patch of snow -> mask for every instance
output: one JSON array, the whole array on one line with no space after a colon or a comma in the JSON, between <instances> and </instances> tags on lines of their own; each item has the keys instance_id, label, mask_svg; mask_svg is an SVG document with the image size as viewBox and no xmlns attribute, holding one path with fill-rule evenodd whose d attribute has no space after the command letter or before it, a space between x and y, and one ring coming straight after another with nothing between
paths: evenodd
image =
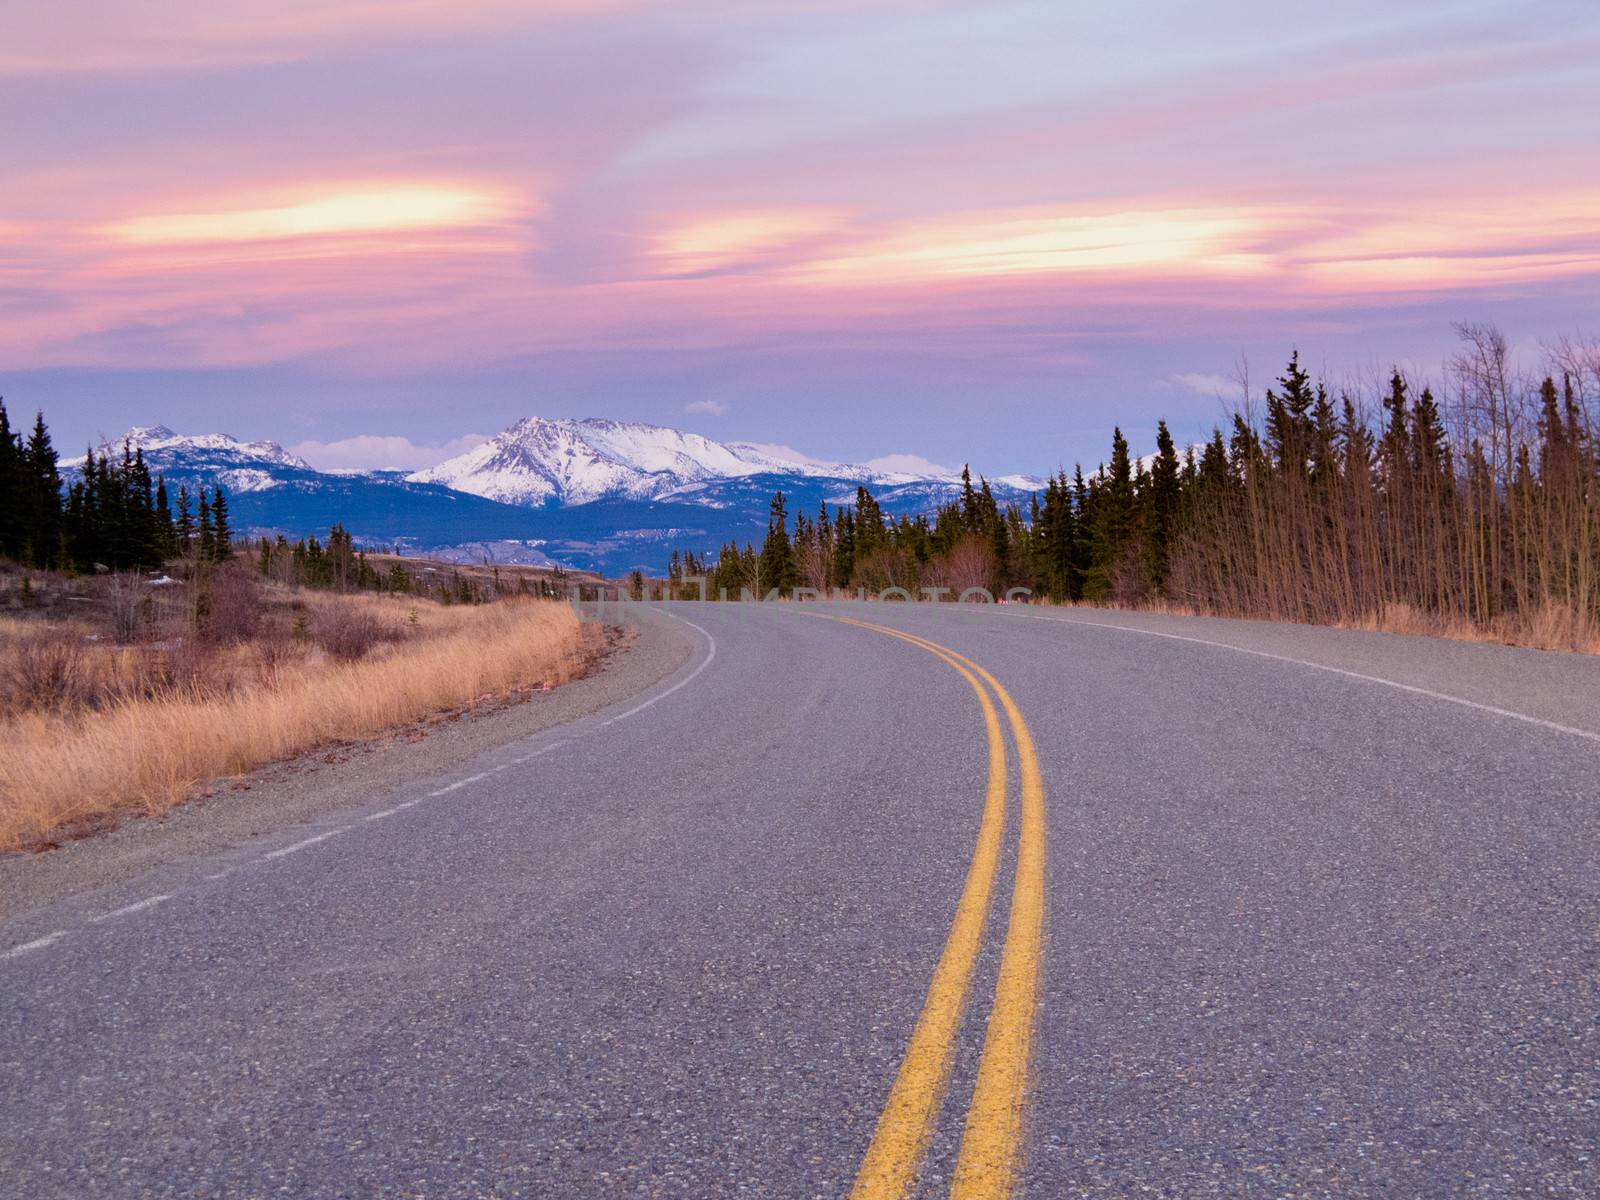
<instances>
[{"instance_id":1,"label":"patch of snow","mask_svg":"<svg viewBox=\"0 0 1600 1200\"><path fill-rule=\"evenodd\" d=\"M103 442L98 451L114 458L119 455L124 444L142 450L146 458L166 462L191 457L249 462L304 471L313 469L304 461L275 442L264 440L244 442L225 434L178 435L165 425L131 427L120 437ZM81 469L85 460L80 457L61 461L64 468Z\"/></svg>"}]
</instances>

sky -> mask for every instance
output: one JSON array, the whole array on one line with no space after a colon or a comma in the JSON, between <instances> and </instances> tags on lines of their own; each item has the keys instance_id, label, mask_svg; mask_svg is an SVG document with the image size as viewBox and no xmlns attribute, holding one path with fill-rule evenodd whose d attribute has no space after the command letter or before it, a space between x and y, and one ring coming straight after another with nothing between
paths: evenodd
<instances>
[{"instance_id":1,"label":"sky","mask_svg":"<svg viewBox=\"0 0 1600 1200\"><path fill-rule=\"evenodd\" d=\"M280 441L324 467L423 466L529 415L639 419L851 462L899 455L1032 474L1103 458L1114 423L1144 446L1163 415L1181 439L1201 438L1237 391L1241 364L1259 387L1294 350L1333 380L1369 377L1391 366L1436 373L1460 320L1495 322L1531 362L1544 338L1600 334L1600 11L1594 0L1082 3L1075 0L389 0L87 0L23 3L9 7L0 58L0 390L14 414L41 408L64 448L141 423Z\"/></svg>"}]
</instances>

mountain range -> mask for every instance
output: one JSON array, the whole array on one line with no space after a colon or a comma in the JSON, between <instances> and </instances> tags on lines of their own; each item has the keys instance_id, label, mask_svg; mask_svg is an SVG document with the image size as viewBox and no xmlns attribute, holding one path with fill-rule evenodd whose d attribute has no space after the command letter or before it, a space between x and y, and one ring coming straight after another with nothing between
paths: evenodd
<instances>
[{"instance_id":1,"label":"mountain range","mask_svg":"<svg viewBox=\"0 0 1600 1200\"><path fill-rule=\"evenodd\" d=\"M888 514L930 512L961 493L959 476L900 472L810 459L782 447L722 442L662 426L595 418L557 419L530 417L455 458L420 471L323 472L271 441L241 441L222 434L180 435L161 425L132 428L109 448L118 454L124 441L141 448L152 471L164 475L174 495L178 485L225 487L236 529L251 536L321 534L338 521L361 543L452 561L494 561L568 566L616 576L635 568L660 572L674 548L707 552L730 540L757 542L764 536L771 496L782 490L792 512L853 503L857 486L868 486ZM1006 475L990 482L1001 503L1025 500L1043 481ZM69 477L81 468L81 459L62 463Z\"/></svg>"}]
</instances>

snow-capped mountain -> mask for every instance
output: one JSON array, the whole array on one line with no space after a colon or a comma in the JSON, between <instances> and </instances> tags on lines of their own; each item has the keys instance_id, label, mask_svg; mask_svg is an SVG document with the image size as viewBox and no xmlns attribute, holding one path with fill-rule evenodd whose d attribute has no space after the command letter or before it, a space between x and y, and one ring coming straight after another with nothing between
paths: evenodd
<instances>
[{"instance_id":1,"label":"snow-capped mountain","mask_svg":"<svg viewBox=\"0 0 1600 1200\"><path fill-rule=\"evenodd\" d=\"M729 541L759 543L765 532L769 502L775 490L785 492L792 512L815 513L820 505L854 504L857 486L867 485L888 515L926 513L960 496L959 476L887 470L815 460L783 446L720 442L670 428L597 419L559 420L528 418L485 444L434 468L407 475L399 471L321 472L272 441L245 442L222 434L180 435L161 425L134 429L96 449L120 458L124 441L141 449L152 473L163 476L169 492L221 485L229 491L234 527L248 535L323 535L337 521L367 546L390 546L455 561L553 562L617 576L635 568L659 572L674 548L709 553ZM1039 482L1019 475L989 481L1001 503L1022 503ZM83 467L79 458L60 464L69 482Z\"/></svg>"},{"instance_id":2,"label":"snow-capped mountain","mask_svg":"<svg viewBox=\"0 0 1600 1200\"><path fill-rule=\"evenodd\" d=\"M760 476L775 476L892 488L921 483L956 485L959 479L873 471L867 467L814 460L783 448L749 443L720 443L696 434L654 425L592 418L555 420L530 416L484 444L432 468L407 476L412 482L441 484L454 490L508 503L531 506L573 506L604 499L671 500L719 506L717 483ZM1025 491L1041 485L1021 477L1007 477L1006 486ZM854 488L847 485L832 501L849 500Z\"/></svg>"},{"instance_id":3,"label":"snow-capped mountain","mask_svg":"<svg viewBox=\"0 0 1600 1200\"><path fill-rule=\"evenodd\" d=\"M162 474L175 481L202 480L213 486L219 484L231 492L246 493L283 486L285 472L315 474L307 462L272 441L241 441L224 434L179 435L163 425L133 427L117 438L106 441L96 450L114 458L120 455L125 444L141 451L152 473ZM68 472L82 470L82 457L61 463Z\"/></svg>"}]
</instances>

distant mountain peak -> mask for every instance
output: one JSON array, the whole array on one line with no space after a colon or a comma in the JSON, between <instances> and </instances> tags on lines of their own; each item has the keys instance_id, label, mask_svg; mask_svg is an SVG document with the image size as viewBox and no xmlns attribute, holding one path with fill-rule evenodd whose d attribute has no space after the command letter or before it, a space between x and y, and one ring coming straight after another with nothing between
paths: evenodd
<instances>
[{"instance_id":1,"label":"distant mountain peak","mask_svg":"<svg viewBox=\"0 0 1600 1200\"><path fill-rule=\"evenodd\" d=\"M861 465L826 462L779 443L725 443L665 426L603 418L529 417L441 465L405 476L396 471L333 473L317 470L273 441L248 442L220 433L185 435L159 424L137 426L103 448L120 459L123 439L141 448L152 473L164 477L169 495L222 485L233 499L235 528L254 536L322 534L337 521L367 545L399 545L454 561L556 562L615 574L635 568L660 570L672 548L708 551L729 541L760 542L774 490L786 493L793 513L854 504L858 486L869 486L886 514L930 513L961 498L960 475L912 455L893 455ZM1003 475L989 480L999 502L1023 504L1043 484L1026 476ZM80 459L60 463L69 481L83 469Z\"/></svg>"},{"instance_id":2,"label":"distant mountain peak","mask_svg":"<svg viewBox=\"0 0 1600 1200\"><path fill-rule=\"evenodd\" d=\"M124 445L140 450L151 471L174 480L206 480L236 492L265 490L282 485L285 471L297 474L310 474L314 471L305 461L271 440L245 442L225 434L179 435L163 424L132 427L116 438L103 441L97 451L113 458L120 457ZM84 458L63 459L60 465L68 473L83 470Z\"/></svg>"},{"instance_id":3,"label":"distant mountain peak","mask_svg":"<svg viewBox=\"0 0 1600 1200\"><path fill-rule=\"evenodd\" d=\"M234 456L241 460L306 471L313 469L304 460L286 450L278 443L270 440L244 441L222 433L179 435L164 424L132 427L110 444L110 448L120 448L124 443L142 449L147 457L158 451L166 451Z\"/></svg>"},{"instance_id":4,"label":"distant mountain peak","mask_svg":"<svg viewBox=\"0 0 1600 1200\"><path fill-rule=\"evenodd\" d=\"M150 426L136 426L126 431L116 444L125 440L136 446L157 442L171 442L179 437L167 426L158 424Z\"/></svg>"},{"instance_id":5,"label":"distant mountain peak","mask_svg":"<svg viewBox=\"0 0 1600 1200\"><path fill-rule=\"evenodd\" d=\"M921 482L952 482L943 475L923 475L817 460L785 446L749 442L721 443L701 435L658 425L601 418L552 418L529 416L516 422L493 439L441 464L407 476L411 482L432 483L502 502L525 505L576 505L609 498L645 500L687 499L711 483L769 474L887 486Z\"/></svg>"}]
</instances>

